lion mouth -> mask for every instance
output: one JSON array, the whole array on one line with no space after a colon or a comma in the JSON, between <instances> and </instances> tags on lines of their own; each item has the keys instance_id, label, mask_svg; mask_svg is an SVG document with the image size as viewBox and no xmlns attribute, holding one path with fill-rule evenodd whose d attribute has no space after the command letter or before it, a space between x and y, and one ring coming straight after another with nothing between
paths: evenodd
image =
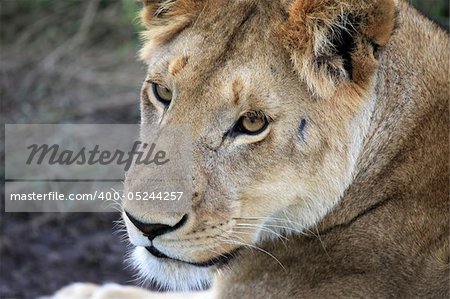
<instances>
[{"instance_id":1,"label":"lion mouth","mask_svg":"<svg viewBox=\"0 0 450 299\"><path fill-rule=\"evenodd\" d=\"M160 258L171 258L169 257L157 249L153 246L147 246L149 247L145 247L147 251L153 255L154 256Z\"/></svg>"},{"instance_id":2,"label":"lion mouth","mask_svg":"<svg viewBox=\"0 0 450 299\"><path fill-rule=\"evenodd\" d=\"M153 246L147 246L149 247L145 247L148 252L154 256L158 258L162 258L184 263L199 267L221 266L224 265L228 264L232 259L236 257L238 252L241 248L240 247L236 248L229 252L213 258L208 260L204 262L190 262L170 257L163 253Z\"/></svg>"}]
</instances>

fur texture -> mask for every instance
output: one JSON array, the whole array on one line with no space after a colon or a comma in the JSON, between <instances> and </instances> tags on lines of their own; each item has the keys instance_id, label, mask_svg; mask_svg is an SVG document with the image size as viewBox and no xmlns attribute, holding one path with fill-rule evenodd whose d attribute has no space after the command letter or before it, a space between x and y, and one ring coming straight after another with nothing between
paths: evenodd
<instances>
[{"instance_id":1,"label":"fur texture","mask_svg":"<svg viewBox=\"0 0 450 299\"><path fill-rule=\"evenodd\" d=\"M188 124L192 127L193 149L193 186L192 205L187 223L177 230L153 239L153 246L175 260L157 259L139 247L148 245L124 214L131 242L136 246L133 262L144 276L172 289L184 290L198 287L215 274L219 298L411 298L415 297L444 298L449 296L449 217L448 156L449 36L403 1L385 0L291 0L264 1L242 0L189 0L155 1L146 0L142 15L147 28L141 58L149 65L148 76L142 90L142 123L164 127L173 124ZM152 213L145 202L126 202L123 209L143 222L175 225L182 215ZM228 134L242 115L252 111L263 113L270 122L266 130L258 135ZM163 84L175 94L169 107L165 109L152 93L152 83ZM228 265L200 268L191 264L206 262L231 252L237 252ZM126 191L133 192L136 182L145 181L144 170L136 168L127 176Z\"/></svg>"},{"instance_id":2,"label":"fur texture","mask_svg":"<svg viewBox=\"0 0 450 299\"><path fill-rule=\"evenodd\" d=\"M345 295L440 295L448 292L448 245L445 240L448 236L448 191L446 159L447 154L448 36L407 5L392 0L354 1L303 0L293 1L196 1L181 0L149 4L144 8L143 19L148 26L145 45L140 56L150 65L148 81L161 80L178 94L168 111L162 115L146 84L143 88L143 123L190 124L193 129L195 173L193 207L189 223L170 236L162 236L156 244L160 250L187 262L203 262L239 247L245 248L225 272L221 288L224 297L252 297L256 288L261 296L285 297L294 294L298 297ZM245 111L263 111L272 121L268 130L259 136L224 137L225 133ZM171 217L145 214L141 220L148 222L174 223ZM142 215L142 207L128 204L123 207L136 216ZM301 143L296 135L302 119L307 121ZM129 176L127 187L133 191L133 180L139 179L138 171ZM181 289L198 284L186 280L178 282ZM167 65L178 65L176 75L167 73ZM151 278L167 282L154 271ZM181 235L186 239L182 242L172 242ZM146 269L145 261L137 259L142 268ZM289 237L285 248L281 241Z\"/></svg>"}]
</instances>

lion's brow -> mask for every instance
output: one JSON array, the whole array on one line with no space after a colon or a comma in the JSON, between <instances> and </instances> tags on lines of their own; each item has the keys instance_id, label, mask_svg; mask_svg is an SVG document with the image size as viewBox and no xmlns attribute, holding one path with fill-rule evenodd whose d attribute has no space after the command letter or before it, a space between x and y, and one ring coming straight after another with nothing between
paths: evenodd
<instances>
[{"instance_id":1,"label":"lion's brow","mask_svg":"<svg viewBox=\"0 0 450 299\"><path fill-rule=\"evenodd\" d=\"M234 104L238 104L240 100L240 94L243 88L243 83L241 79L235 79L232 84L232 95L233 102Z\"/></svg>"},{"instance_id":2,"label":"lion's brow","mask_svg":"<svg viewBox=\"0 0 450 299\"><path fill-rule=\"evenodd\" d=\"M188 63L189 59L189 57L187 56L180 56L176 58L169 64L169 72L174 76L175 76L184 68L185 68Z\"/></svg>"}]
</instances>

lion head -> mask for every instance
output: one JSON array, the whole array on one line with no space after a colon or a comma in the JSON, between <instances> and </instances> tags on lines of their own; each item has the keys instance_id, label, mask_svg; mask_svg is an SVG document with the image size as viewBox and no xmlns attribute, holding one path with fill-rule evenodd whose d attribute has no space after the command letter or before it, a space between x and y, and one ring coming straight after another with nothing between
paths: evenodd
<instances>
[{"instance_id":1,"label":"lion head","mask_svg":"<svg viewBox=\"0 0 450 299\"><path fill-rule=\"evenodd\" d=\"M124 202L123 207L129 238L134 247L131 259L142 275L170 289L185 290L202 288L210 283L212 275L244 247L258 248L258 243L265 239L285 237L291 233L301 233L318 222L336 205L353 178L356 164L368 126L367 116L371 113L376 96L377 67L394 28L396 4L394 0L374 0L370 1L292 0L259 1L249 0L185 0L159 1L145 0L141 17L147 29L143 34L145 42L140 56L148 65L148 74L142 88L141 99L142 123L153 125L160 129L173 124L190 125L193 144L193 189L190 209L180 213L160 213L153 211L146 202ZM126 190L133 191L134 181L144 174L135 168L127 175Z\"/></svg>"}]
</instances>

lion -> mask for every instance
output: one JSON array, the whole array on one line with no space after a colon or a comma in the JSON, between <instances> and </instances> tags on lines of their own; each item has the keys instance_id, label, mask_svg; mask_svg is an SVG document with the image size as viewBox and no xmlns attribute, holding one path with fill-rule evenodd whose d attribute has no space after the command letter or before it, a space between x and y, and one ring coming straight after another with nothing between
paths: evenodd
<instances>
[{"instance_id":1,"label":"lion","mask_svg":"<svg viewBox=\"0 0 450 299\"><path fill-rule=\"evenodd\" d=\"M144 202L130 201L123 202L123 217L133 249L130 259L141 276L168 290L181 292L200 291L213 285L209 293L197 292L195 296L223 298L449 298L449 236L448 117L450 43L448 34L402 0L260 0L183 0L161 1L144 0L141 18L146 27L140 58L150 67L141 92L142 123L163 127L175 124L188 124L192 129L193 151L193 189L190 209L180 213L155 213ZM78 284L62 290L59 298L93 297L98 298L155 298L167 296L128 286ZM124 190L132 193L145 178L136 166L127 176Z\"/></svg>"}]
</instances>

